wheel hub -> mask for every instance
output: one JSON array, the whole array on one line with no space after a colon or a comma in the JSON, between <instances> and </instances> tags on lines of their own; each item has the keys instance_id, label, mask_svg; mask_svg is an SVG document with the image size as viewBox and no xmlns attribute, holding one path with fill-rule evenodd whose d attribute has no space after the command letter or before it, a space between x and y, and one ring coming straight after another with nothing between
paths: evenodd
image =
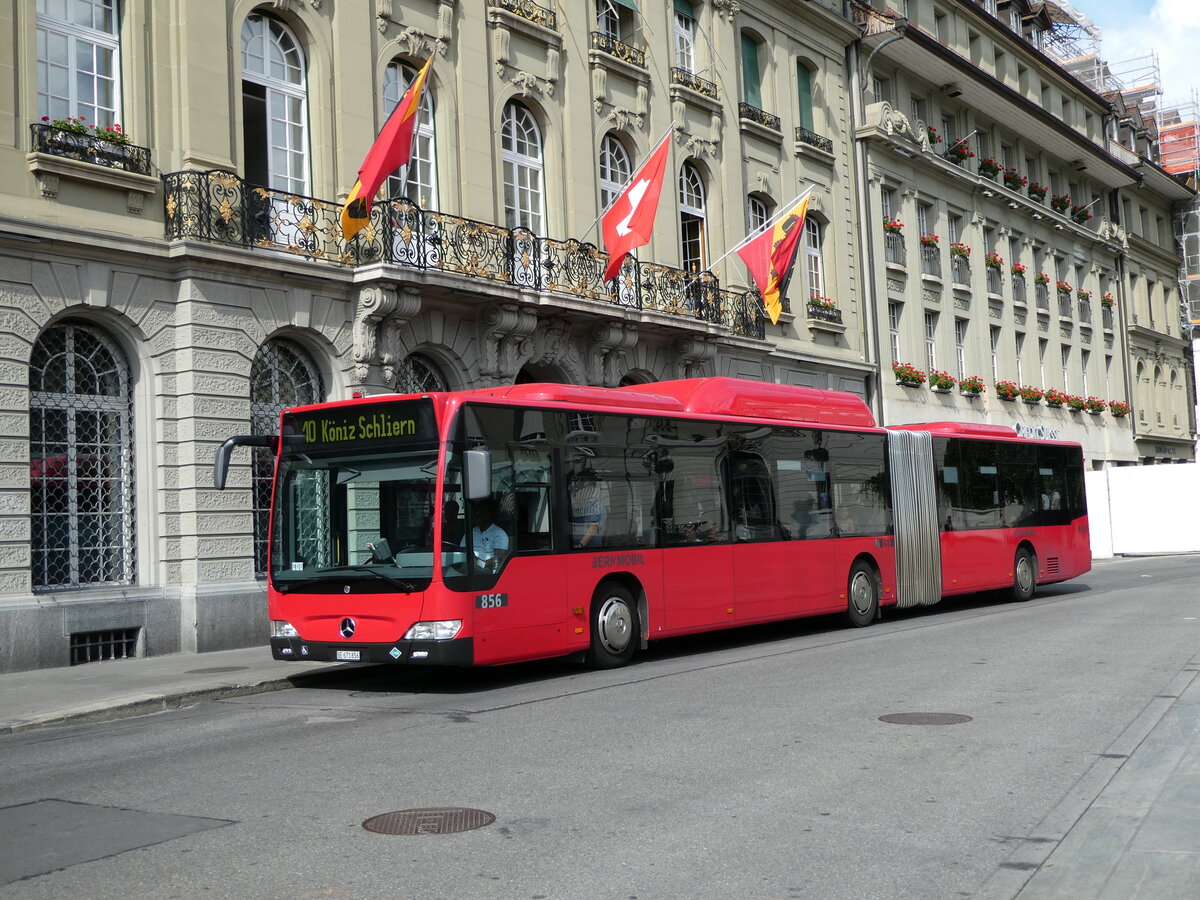
<instances>
[{"instance_id":1,"label":"wheel hub","mask_svg":"<svg viewBox=\"0 0 1200 900\"><path fill-rule=\"evenodd\" d=\"M609 598L603 604L597 618L599 629L599 637L604 647L611 653L618 654L627 648L632 638L632 618L629 608L621 599Z\"/></svg>"}]
</instances>

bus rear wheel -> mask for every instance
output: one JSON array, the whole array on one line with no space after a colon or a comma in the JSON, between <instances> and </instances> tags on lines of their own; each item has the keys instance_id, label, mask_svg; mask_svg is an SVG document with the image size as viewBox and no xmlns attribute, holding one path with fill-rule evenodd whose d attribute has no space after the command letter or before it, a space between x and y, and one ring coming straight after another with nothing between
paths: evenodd
<instances>
[{"instance_id":1,"label":"bus rear wheel","mask_svg":"<svg viewBox=\"0 0 1200 900\"><path fill-rule=\"evenodd\" d=\"M636 648L639 632L636 605L629 591L616 583L605 583L598 588L591 604L591 640L587 661L597 668L610 668L625 665L631 660Z\"/></svg>"},{"instance_id":2,"label":"bus rear wheel","mask_svg":"<svg viewBox=\"0 0 1200 900\"><path fill-rule=\"evenodd\" d=\"M1036 587L1037 561L1035 555L1027 548L1023 547L1017 550L1014 562L1014 582L1009 592L1010 598L1015 601L1022 602L1030 600L1034 595Z\"/></svg>"},{"instance_id":3,"label":"bus rear wheel","mask_svg":"<svg viewBox=\"0 0 1200 900\"><path fill-rule=\"evenodd\" d=\"M847 618L850 624L856 627L864 627L870 625L878 616L880 595L879 582L873 567L863 560L857 560L851 569L848 581L848 592Z\"/></svg>"}]
</instances>

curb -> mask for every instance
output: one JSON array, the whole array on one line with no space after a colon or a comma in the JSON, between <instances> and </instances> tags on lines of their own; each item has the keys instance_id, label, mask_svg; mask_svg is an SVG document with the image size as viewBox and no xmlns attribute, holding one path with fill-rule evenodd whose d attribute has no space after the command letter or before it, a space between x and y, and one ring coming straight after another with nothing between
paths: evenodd
<instances>
[{"instance_id":1,"label":"curb","mask_svg":"<svg viewBox=\"0 0 1200 900\"><path fill-rule=\"evenodd\" d=\"M61 711L0 724L0 735L10 735L38 729L68 725L105 722L179 709L209 701L278 691L305 686L306 682L320 682L350 677L357 669L365 667L344 666L326 671L310 671L250 684L203 687L110 702L102 701L73 710Z\"/></svg>"}]
</instances>

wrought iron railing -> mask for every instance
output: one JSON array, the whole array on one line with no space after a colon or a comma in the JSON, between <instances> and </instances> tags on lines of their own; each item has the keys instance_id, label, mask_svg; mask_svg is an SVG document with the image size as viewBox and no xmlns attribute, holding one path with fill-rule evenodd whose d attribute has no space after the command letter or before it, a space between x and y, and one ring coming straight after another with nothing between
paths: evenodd
<instances>
[{"instance_id":1,"label":"wrought iron railing","mask_svg":"<svg viewBox=\"0 0 1200 900\"><path fill-rule=\"evenodd\" d=\"M905 246L902 234L891 232L885 232L885 262L901 265L905 265Z\"/></svg>"},{"instance_id":2,"label":"wrought iron railing","mask_svg":"<svg viewBox=\"0 0 1200 900\"><path fill-rule=\"evenodd\" d=\"M1049 312L1050 307L1049 302L1049 294L1047 285L1043 284L1035 284L1035 290L1036 306L1038 310Z\"/></svg>"},{"instance_id":3,"label":"wrought iron railing","mask_svg":"<svg viewBox=\"0 0 1200 900\"><path fill-rule=\"evenodd\" d=\"M637 68L646 69L645 50L630 45L602 32L592 31L590 35L590 48L609 54Z\"/></svg>"},{"instance_id":4,"label":"wrought iron railing","mask_svg":"<svg viewBox=\"0 0 1200 900\"><path fill-rule=\"evenodd\" d=\"M1102 327L1106 330L1112 331L1114 327L1114 317L1113 310L1107 306L1102 309Z\"/></svg>"},{"instance_id":5,"label":"wrought iron railing","mask_svg":"<svg viewBox=\"0 0 1200 900\"><path fill-rule=\"evenodd\" d=\"M503 9L515 15L550 29L556 29L557 25L555 12L528 0L489 0L489 5L498 8Z\"/></svg>"},{"instance_id":6,"label":"wrought iron railing","mask_svg":"<svg viewBox=\"0 0 1200 900\"><path fill-rule=\"evenodd\" d=\"M833 153L833 143L830 138L823 136L803 127L796 127L794 133L794 139L796 143L803 144L814 147L827 153Z\"/></svg>"},{"instance_id":7,"label":"wrought iron railing","mask_svg":"<svg viewBox=\"0 0 1200 900\"><path fill-rule=\"evenodd\" d=\"M1067 318L1072 318L1072 306L1069 294L1060 293L1058 299L1058 312L1060 317Z\"/></svg>"},{"instance_id":8,"label":"wrought iron railing","mask_svg":"<svg viewBox=\"0 0 1200 900\"><path fill-rule=\"evenodd\" d=\"M369 223L351 242L342 240L339 204L249 185L233 173L212 169L165 174L165 235L168 240L191 240L279 252L345 265L380 263L459 274L479 279L724 325L736 333L761 338L765 335L761 300L755 292L744 294L721 289L718 279L708 271L696 272L627 258L617 279L607 285L602 278L609 255L592 243L541 237L524 228L511 228L422 208L403 198L373 204Z\"/></svg>"},{"instance_id":9,"label":"wrought iron railing","mask_svg":"<svg viewBox=\"0 0 1200 900\"><path fill-rule=\"evenodd\" d=\"M952 279L955 284L970 285L970 267L969 260L963 257L953 257L951 262L952 270Z\"/></svg>"},{"instance_id":10,"label":"wrought iron railing","mask_svg":"<svg viewBox=\"0 0 1200 900\"><path fill-rule=\"evenodd\" d=\"M1002 278L1001 273L997 268L987 267L986 272L986 289L989 294L998 295L1002 293Z\"/></svg>"},{"instance_id":11,"label":"wrought iron railing","mask_svg":"<svg viewBox=\"0 0 1200 900\"><path fill-rule=\"evenodd\" d=\"M670 68L670 84L682 86L715 100L719 100L719 93L717 84L702 78L684 67L675 66Z\"/></svg>"},{"instance_id":12,"label":"wrought iron railing","mask_svg":"<svg viewBox=\"0 0 1200 900\"><path fill-rule=\"evenodd\" d=\"M78 133L43 124L35 123L30 125L32 134L31 149L35 152L81 161L96 165L143 175L152 175L151 152L149 148L106 140L91 134Z\"/></svg>"},{"instance_id":13,"label":"wrought iron railing","mask_svg":"<svg viewBox=\"0 0 1200 900\"><path fill-rule=\"evenodd\" d=\"M735 334L760 340L765 338L767 317L761 296L757 291L739 292L720 290L720 306L722 313L721 323ZM782 298L784 309L788 311L786 298Z\"/></svg>"},{"instance_id":14,"label":"wrought iron railing","mask_svg":"<svg viewBox=\"0 0 1200 900\"><path fill-rule=\"evenodd\" d=\"M921 250L922 266L922 274L940 278L942 274L940 249L936 246L922 246Z\"/></svg>"},{"instance_id":15,"label":"wrought iron railing","mask_svg":"<svg viewBox=\"0 0 1200 900\"><path fill-rule=\"evenodd\" d=\"M842 315L842 311L838 308L808 305L806 308L806 318L824 321L837 324L842 324L843 320Z\"/></svg>"},{"instance_id":16,"label":"wrought iron railing","mask_svg":"<svg viewBox=\"0 0 1200 900\"><path fill-rule=\"evenodd\" d=\"M1027 301L1026 286L1026 282L1023 275L1015 274L1012 278L1013 300L1014 304L1026 305Z\"/></svg>"},{"instance_id":17,"label":"wrought iron railing","mask_svg":"<svg viewBox=\"0 0 1200 900\"><path fill-rule=\"evenodd\" d=\"M1077 304L1078 310L1078 320L1082 323L1087 324L1091 324L1093 319L1092 307L1090 301L1084 300L1079 300Z\"/></svg>"},{"instance_id":18,"label":"wrought iron railing","mask_svg":"<svg viewBox=\"0 0 1200 900\"><path fill-rule=\"evenodd\" d=\"M739 118L752 122L776 132L782 132L782 125L780 117L760 109L744 101L739 103L738 108Z\"/></svg>"}]
</instances>

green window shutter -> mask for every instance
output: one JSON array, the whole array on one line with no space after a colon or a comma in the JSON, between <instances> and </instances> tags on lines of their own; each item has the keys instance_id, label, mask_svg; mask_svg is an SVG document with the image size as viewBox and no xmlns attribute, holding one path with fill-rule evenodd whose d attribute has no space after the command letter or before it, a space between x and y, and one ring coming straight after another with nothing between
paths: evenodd
<instances>
[{"instance_id":1,"label":"green window shutter","mask_svg":"<svg viewBox=\"0 0 1200 900\"><path fill-rule=\"evenodd\" d=\"M758 109L762 109L761 80L758 58L758 44L747 34L743 33L741 37L743 70L743 98L745 102Z\"/></svg>"},{"instance_id":2,"label":"green window shutter","mask_svg":"<svg viewBox=\"0 0 1200 900\"><path fill-rule=\"evenodd\" d=\"M813 121L811 75L810 70L801 62L797 62L797 77L799 92L799 119L801 127L813 132Z\"/></svg>"},{"instance_id":3,"label":"green window shutter","mask_svg":"<svg viewBox=\"0 0 1200 900\"><path fill-rule=\"evenodd\" d=\"M674 0L674 8L675 12L693 19L696 19L694 8L691 0Z\"/></svg>"},{"instance_id":4,"label":"green window shutter","mask_svg":"<svg viewBox=\"0 0 1200 900\"><path fill-rule=\"evenodd\" d=\"M636 13L638 12L638 8L636 4L635 0L615 0L616 4L626 8Z\"/></svg>"}]
</instances>

